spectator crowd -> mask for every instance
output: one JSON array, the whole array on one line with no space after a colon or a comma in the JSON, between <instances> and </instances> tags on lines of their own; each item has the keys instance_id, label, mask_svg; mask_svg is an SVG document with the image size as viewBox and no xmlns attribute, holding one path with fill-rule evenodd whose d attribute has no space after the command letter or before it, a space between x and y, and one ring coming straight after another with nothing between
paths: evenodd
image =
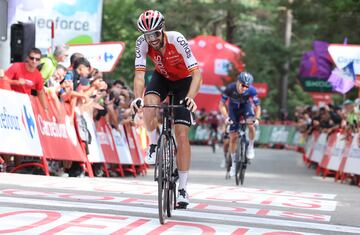
<instances>
[{"instance_id":1,"label":"spectator crowd","mask_svg":"<svg viewBox=\"0 0 360 235\"><path fill-rule=\"evenodd\" d=\"M340 133L345 134L345 138L355 138L358 147L360 148L360 97L354 100L346 99L342 105L325 105L315 106L297 107L294 114L297 130L303 134L305 138L309 137L314 131L318 131L320 133L325 133L329 137L333 133ZM353 174L348 177L350 180L350 184L360 184L360 176Z\"/></svg>"},{"instance_id":2,"label":"spectator crowd","mask_svg":"<svg viewBox=\"0 0 360 235\"><path fill-rule=\"evenodd\" d=\"M306 136L312 135L312 132L316 130L323 133L330 134L336 131L344 131L347 135L351 135L353 136L357 133L359 133L360 127L360 98L353 100L348 99L344 101L343 105L325 105L315 106L297 107L294 114L294 120L296 124L297 129ZM360 145L360 138L359 143Z\"/></svg>"},{"instance_id":3,"label":"spectator crowd","mask_svg":"<svg viewBox=\"0 0 360 235\"><path fill-rule=\"evenodd\" d=\"M97 68L92 67L86 56L79 53L68 55L69 47L65 45L57 45L53 52L44 57L39 49L34 48L29 51L24 62L18 62L14 63L6 70L0 70L0 85L4 88L34 96L37 96L48 118L50 118L48 112L50 98L55 105L57 114L55 118L60 120L63 116L61 107L62 103L66 104L70 109L71 120L78 120L78 126L86 129L85 119L81 117L86 112L91 113L96 122L103 116L108 124L117 129L119 124L124 124L132 121L129 106L133 98L133 93L121 79L115 81L111 83L104 80L103 75ZM49 160L49 174L63 176L84 176L84 171L80 163L76 162ZM28 157L14 156L2 154L0 157L0 171L9 172L15 167L27 161L32 161L35 159ZM94 175L101 176L103 173L99 165L93 164ZM69 55L70 57L70 66L66 68L63 63ZM88 137L80 129L81 138L85 143ZM77 118L74 119L75 114Z\"/></svg>"}]
</instances>

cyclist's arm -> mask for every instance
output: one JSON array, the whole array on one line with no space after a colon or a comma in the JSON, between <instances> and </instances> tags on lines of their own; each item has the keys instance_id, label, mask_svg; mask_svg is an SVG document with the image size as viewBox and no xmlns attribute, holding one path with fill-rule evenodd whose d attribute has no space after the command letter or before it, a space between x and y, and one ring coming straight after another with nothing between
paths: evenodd
<instances>
[{"instance_id":1,"label":"cyclist's arm","mask_svg":"<svg viewBox=\"0 0 360 235\"><path fill-rule=\"evenodd\" d=\"M255 89L252 93L252 100L255 106L255 117L256 119L260 119L261 115L261 112L260 99L258 98L256 90Z\"/></svg>"},{"instance_id":2,"label":"cyclist's arm","mask_svg":"<svg viewBox=\"0 0 360 235\"><path fill-rule=\"evenodd\" d=\"M135 74L133 83L134 85L134 94L135 98L142 98L145 85L145 80L146 62L146 58L148 50L148 45L145 40L144 36L142 35L141 37L140 35L136 41L135 50Z\"/></svg>"},{"instance_id":3,"label":"cyclist's arm","mask_svg":"<svg viewBox=\"0 0 360 235\"><path fill-rule=\"evenodd\" d=\"M222 93L221 98L219 104L219 110L225 119L227 119L229 115L228 112L227 108L226 103L227 102L229 98L231 93L232 93L231 85L228 85Z\"/></svg>"},{"instance_id":4,"label":"cyclist's arm","mask_svg":"<svg viewBox=\"0 0 360 235\"><path fill-rule=\"evenodd\" d=\"M226 104L222 101L220 101L219 104L219 110L225 119L229 118L228 117L228 113L227 111Z\"/></svg>"},{"instance_id":5,"label":"cyclist's arm","mask_svg":"<svg viewBox=\"0 0 360 235\"><path fill-rule=\"evenodd\" d=\"M133 82L134 86L134 94L135 98L142 98L145 85L145 78L144 80L145 75L145 71L143 71L135 70L134 83Z\"/></svg>"},{"instance_id":6,"label":"cyclist's arm","mask_svg":"<svg viewBox=\"0 0 360 235\"><path fill-rule=\"evenodd\" d=\"M227 94L228 94L229 89L227 86L221 97L219 104L219 110L225 119L227 119L229 115L228 116L228 112L227 108L226 103L228 99L229 98Z\"/></svg>"},{"instance_id":7,"label":"cyclist's arm","mask_svg":"<svg viewBox=\"0 0 360 235\"><path fill-rule=\"evenodd\" d=\"M188 97L193 98L191 99L195 98L195 97L199 90L202 83L202 79L200 69L193 69L195 70L191 71L192 80L191 83L187 96Z\"/></svg>"},{"instance_id":8,"label":"cyclist's arm","mask_svg":"<svg viewBox=\"0 0 360 235\"><path fill-rule=\"evenodd\" d=\"M256 105L255 108L255 117L256 119L260 119L261 115L261 106L260 105Z\"/></svg>"}]
</instances>

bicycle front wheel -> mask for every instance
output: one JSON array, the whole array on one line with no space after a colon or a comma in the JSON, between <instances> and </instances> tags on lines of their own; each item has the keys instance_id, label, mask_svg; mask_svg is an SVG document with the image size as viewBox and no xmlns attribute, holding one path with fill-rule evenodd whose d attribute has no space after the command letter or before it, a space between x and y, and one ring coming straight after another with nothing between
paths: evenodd
<instances>
[{"instance_id":1,"label":"bicycle front wheel","mask_svg":"<svg viewBox=\"0 0 360 235\"><path fill-rule=\"evenodd\" d=\"M245 168L246 166L244 162L240 162L239 171L239 177L241 185L243 185L245 176L245 172L246 168Z\"/></svg>"},{"instance_id":2,"label":"bicycle front wheel","mask_svg":"<svg viewBox=\"0 0 360 235\"><path fill-rule=\"evenodd\" d=\"M160 224L164 224L165 220L166 213L169 193L168 194L169 188L169 182L167 179L167 167L166 160L168 159L169 155L168 147L168 143L167 139L165 135L162 135L158 146L156 161L157 159L157 171L158 193L158 210L159 220Z\"/></svg>"},{"instance_id":3,"label":"bicycle front wheel","mask_svg":"<svg viewBox=\"0 0 360 235\"><path fill-rule=\"evenodd\" d=\"M239 184L243 185L245 176L246 165L245 161L246 155L246 140L241 137L239 138L241 138L239 142L237 154L236 169L235 179L236 181L236 185L240 185Z\"/></svg>"},{"instance_id":4,"label":"bicycle front wheel","mask_svg":"<svg viewBox=\"0 0 360 235\"><path fill-rule=\"evenodd\" d=\"M169 188L167 196L167 216L170 217L172 216L172 211L175 207L176 203L176 186L175 171L175 165L174 161L176 153L175 141L174 138L169 138L171 139L168 146L169 154L169 156L167 164L167 173L169 181Z\"/></svg>"},{"instance_id":5,"label":"bicycle front wheel","mask_svg":"<svg viewBox=\"0 0 360 235\"><path fill-rule=\"evenodd\" d=\"M242 147L242 154L240 160L240 167L239 176L241 185L243 185L245 177L246 165L247 165L246 161L247 145L246 139L242 139L241 143Z\"/></svg>"}]
</instances>

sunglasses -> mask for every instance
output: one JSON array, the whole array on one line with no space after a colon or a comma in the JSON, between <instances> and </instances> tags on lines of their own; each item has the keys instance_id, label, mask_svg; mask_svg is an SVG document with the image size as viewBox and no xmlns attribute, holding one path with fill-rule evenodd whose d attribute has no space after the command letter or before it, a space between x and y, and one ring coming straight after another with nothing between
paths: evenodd
<instances>
[{"instance_id":1,"label":"sunglasses","mask_svg":"<svg viewBox=\"0 0 360 235\"><path fill-rule=\"evenodd\" d=\"M153 38L155 39L161 36L162 34L162 30L158 30L156 31L145 33L144 34L146 40L151 40Z\"/></svg>"},{"instance_id":2,"label":"sunglasses","mask_svg":"<svg viewBox=\"0 0 360 235\"><path fill-rule=\"evenodd\" d=\"M28 56L30 60L35 61L39 61L42 59L37 57Z\"/></svg>"},{"instance_id":3,"label":"sunglasses","mask_svg":"<svg viewBox=\"0 0 360 235\"><path fill-rule=\"evenodd\" d=\"M242 88L248 89L250 87L248 86L247 86L241 83L239 83L239 86L244 87Z\"/></svg>"}]
</instances>

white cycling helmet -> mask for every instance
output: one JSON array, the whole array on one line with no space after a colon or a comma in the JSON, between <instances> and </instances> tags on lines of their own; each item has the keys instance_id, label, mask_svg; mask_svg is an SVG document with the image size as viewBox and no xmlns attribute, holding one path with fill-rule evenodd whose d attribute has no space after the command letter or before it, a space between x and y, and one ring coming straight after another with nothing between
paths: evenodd
<instances>
[{"instance_id":1,"label":"white cycling helmet","mask_svg":"<svg viewBox=\"0 0 360 235\"><path fill-rule=\"evenodd\" d=\"M165 21L164 17L159 11L155 10L147 10L140 15L137 21L137 27L140 32L145 33L149 32L163 29Z\"/></svg>"}]
</instances>

